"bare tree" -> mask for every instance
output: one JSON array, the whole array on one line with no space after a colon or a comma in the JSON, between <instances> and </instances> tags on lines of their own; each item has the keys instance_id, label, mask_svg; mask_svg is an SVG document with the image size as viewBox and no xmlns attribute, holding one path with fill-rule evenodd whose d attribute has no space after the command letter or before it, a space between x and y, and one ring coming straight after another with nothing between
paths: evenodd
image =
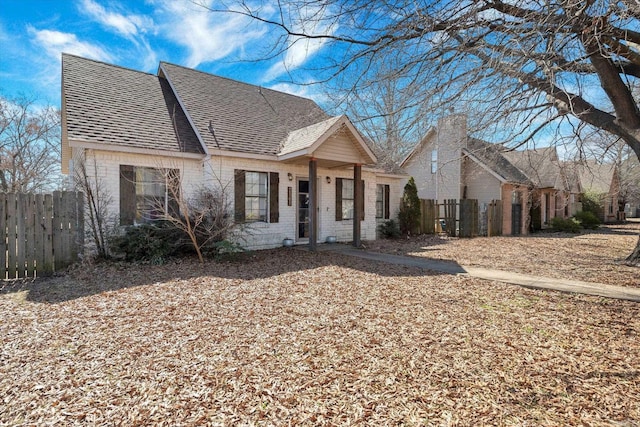
<instances>
[{"instance_id":1,"label":"bare tree","mask_svg":"<svg viewBox=\"0 0 640 427\"><path fill-rule=\"evenodd\" d=\"M111 229L115 228L116 218L111 218L110 209L113 199L105 184L97 175L97 167L95 163L95 158L92 159L94 163L90 169L94 174L90 174L87 167L85 158L76 159L76 163L74 169L74 182L77 189L83 192L86 205L85 214L89 227L88 232L95 246L96 251L99 257L106 258L110 255L108 241Z\"/></svg>"},{"instance_id":2,"label":"bare tree","mask_svg":"<svg viewBox=\"0 0 640 427\"><path fill-rule=\"evenodd\" d=\"M235 227L231 207L228 185L224 185L219 179L217 186L200 187L190 196L186 192L178 169L164 169L168 200L158 201L157 210L160 214L159 218L169 222L177 229L182 231L188 236L191 247L195 250L200 262L204 262L203 253L205 249L214 247L227 239Z\"/></svg>"},{"instance_id":3,"label":"bare tree","mask_svg":"<svg viewBox=\"0 0 640 427\"><path fill-rule=\"evenodd\" d=\"M385 78L377 72L379 62L392 58L402 64L397 73L409 80L416 80L422 97L431 99L432 111L443 111L444 106L462 106L479 112L477 128L509 142L514 147L545 138L580 140L587 131L595 130L617 136L640 158L640 111L632 87L640 76L640 5L634 0L516 0L512 1L492 0L466 1L393 0L346 1L341 0L282 0L272 7L241 1L213 11L242 14L272 27L274 33L279 32L271 55L285 51L303 40L321 40L332 49L325 49L326 57L312 61L320 80L339 81L343 91L354 93L362 86ZM640 264L640 257L629 260ZM640 240L635 254L640 253Z\"/></svg>"},{"instance_id":4,"label":"bare tree","mask_svg":"<svg viewBox=\"0 0 640 427\"><path fill-rule=\"evenodd\" d=\"M12 98L0 96L0 190L6 192L27 192L49 190L60 184L60 116L58 110L50 106L38 107L33 99L23 96Z\"/></svg>"}]
</instances>

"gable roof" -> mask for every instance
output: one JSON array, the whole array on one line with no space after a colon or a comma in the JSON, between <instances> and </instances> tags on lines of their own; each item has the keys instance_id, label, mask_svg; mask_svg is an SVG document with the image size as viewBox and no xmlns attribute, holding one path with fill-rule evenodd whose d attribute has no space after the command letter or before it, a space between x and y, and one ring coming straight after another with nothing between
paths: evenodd
<instances>
[{"instance_id":1,"label":"gable roof","mask_svg":"<svg viewBox=\"0 0 640 427\"><path fill-rule=\"evenodd\" d=\"M563 176L556 149L552 147L534 149L519 151L507 151L502 154L510 163L516 167L526 175L537 188L549 188L564 189L566 186L563 180Z\"/></svg>"},{"instance_id":2,"label":"gable roof","mask_svg":"<svg viewBox=\"0 0 640 427\"><path fill-rule=\"evenodd\" d=\"M274 156L278 153L282 141L286 140L289 132L321 122L330 117L312 100L281 92L252 85L172 64L160 62L159 74L167 78L189 116L202 141L209 150L215 149Z\"/></svg>"},{"instance_id":3,"label":"gable roof","mask_svg":"<svg viewBox=\"0 0 640 427\"><path fill-rule=\"evenodd\" d=\"M87 143L109 144L114 146L144 148L171 152L204 153L197 137L187 122L187 118L165 79L157 76L67 54L62 54L62 73L63 121L68 140L81 141Z\"/></svg>"},{"instance_id":4,"label":"gable roof","mask_svg":"<svg viewBox=\"0 0 640 427\"><path fill-rule=\"evenodd\" d=\"M316 155L328 168L356 164L371 164L376 162L375 156L359 133L346 116L330 117L312 100L252 85L164 62L160 63L157 76L71 55L63 54L62 86L63 162L68 159L71 146L97 147L112 150L159 150L167 152L184 153L199 157L210 154L303 162Z\"/></svg>"},{"instance_id":5,"label":"gable roof","mask_svg":"<svg viewBox=\"0 0 640 427\"><path fill-rule=\"evenodd\" d=\"M600 163L590 160L585 160L576 164L576 169L583 191L590 191L599 194L606 194L613 190L614 191L618 190L612 187L615 181L617 170L616 165L611 163Z\"/></svg>"},{"instance_id":6,"label":"gable roof","mask_svg":"<svg viewBox=\"0 0 640 427\"><path fill-rule=\"evenodd\" d=\"M315 157L331 161L324 164L329 167L335 167L341 163L346 164L358 163L365 164L376 163L376 158L374 154L346 116L332 117L324 121L291 132L281 145L277 159L284 160L299 158ZM338 148L333 141L329 141L330 138L337 139L342 137L352 142L350 149L344 146ZM338 151L341 151L340 155L332 159Z\"/></svg>"},{"instance_id":7,"label":"gable roof","mask_svg":"<svg viewBox=\"0 0 640 427\"><path fill-rule=\"evenodd\" d=\"M503 182L517 183L522 184L530 184L530 178L509 161L505 156L506 151L502 146L490 143L474 138L468 138L467 142L467 146L464 150L466 154L476 159L500 177Z\"/></svg>"}]
</instances>

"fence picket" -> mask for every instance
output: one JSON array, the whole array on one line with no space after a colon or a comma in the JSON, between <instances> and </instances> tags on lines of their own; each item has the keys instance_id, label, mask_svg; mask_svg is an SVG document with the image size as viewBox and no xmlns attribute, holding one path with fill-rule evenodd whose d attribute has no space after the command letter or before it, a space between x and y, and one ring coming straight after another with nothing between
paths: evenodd
<instances>
[{"instance_id":1,"label":"fence picket","mask_svg":"<svg viewBox=\"0 0 640 427\"><path fill-rule=\"evenodd\" d=\"M46 275L66 267L77 260L78 254L83 245L83 193L65 192L56 192L52 194L0 193L0 280Z\"/></svg>"}]
</instances>

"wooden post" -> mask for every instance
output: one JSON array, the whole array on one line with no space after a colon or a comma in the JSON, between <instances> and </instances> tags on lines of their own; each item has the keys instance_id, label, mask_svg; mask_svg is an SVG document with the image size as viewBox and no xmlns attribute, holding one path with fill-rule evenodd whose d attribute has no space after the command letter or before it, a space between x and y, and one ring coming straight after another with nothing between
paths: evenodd
<instances>
[{"instance_id":1,"label":"wooden post","mask_svg":"<svg viewBox=\"0 0 640 427\"><path fill-rule=\"evenodd\" d=\"M364 200L362 192L363 190L361 182L361 164L354 164L354 203L353 226L353 246L359 248L361 245L361 230L360 213L363 209L363 202Z\"/></svg>"},{"instance_id":2,"label":"wooden post","mask_svg":"<svg viewBox=\"0 0 640 427\"><path fill-rule=\"evenodd\" d=\"M317 160L312 157L309 161L309 251L316 251L317 241L317 224L318 220L317 209Z\"/></svg>"}]
</instances>

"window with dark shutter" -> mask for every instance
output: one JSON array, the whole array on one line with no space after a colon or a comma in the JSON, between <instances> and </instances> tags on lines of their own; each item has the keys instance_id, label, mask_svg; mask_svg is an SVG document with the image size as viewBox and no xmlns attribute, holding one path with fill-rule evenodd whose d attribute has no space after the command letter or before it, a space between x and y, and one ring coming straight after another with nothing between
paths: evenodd
<instances>
[{"instance_id":1,"label":"window with dark shutter","mask_svg":"<svg viewBox=\"0 0 640 427\"><path fill-rule=\"evenodd\" d=\"M390 188L389 190L389 185L383 184L377 184L376 189L376 218L381 219L389 219L390 215L389 198Z\"/></svg>"},{"instance_id":2,"label":"window with dark shutter","mask_svg":"<svg viewBox=\"0 0 640 427\"><path fill-rule=\"evenodd\" d=\"M273 172L269 173L241 170L234 170L234 191L235 221L239 223L246 222L262 221L274 223L279 222L279 173Z\"/></svg>"},{"instance_id":3,"label":"window with dark shutter","mask_svg":"<svg viewBox=\"0 0 640 427\"><path fill-rule=\"evenodd\" d=\"M345 178L336 178L336 221L338 221L354 219L355 202L354 195L354 180ZM361 194L361 208L358 216L360 220L364 220L365 209L364 204L364 190L365 186L364 179L361 182L362 189Z\"/></svg>"}]
</instances>

